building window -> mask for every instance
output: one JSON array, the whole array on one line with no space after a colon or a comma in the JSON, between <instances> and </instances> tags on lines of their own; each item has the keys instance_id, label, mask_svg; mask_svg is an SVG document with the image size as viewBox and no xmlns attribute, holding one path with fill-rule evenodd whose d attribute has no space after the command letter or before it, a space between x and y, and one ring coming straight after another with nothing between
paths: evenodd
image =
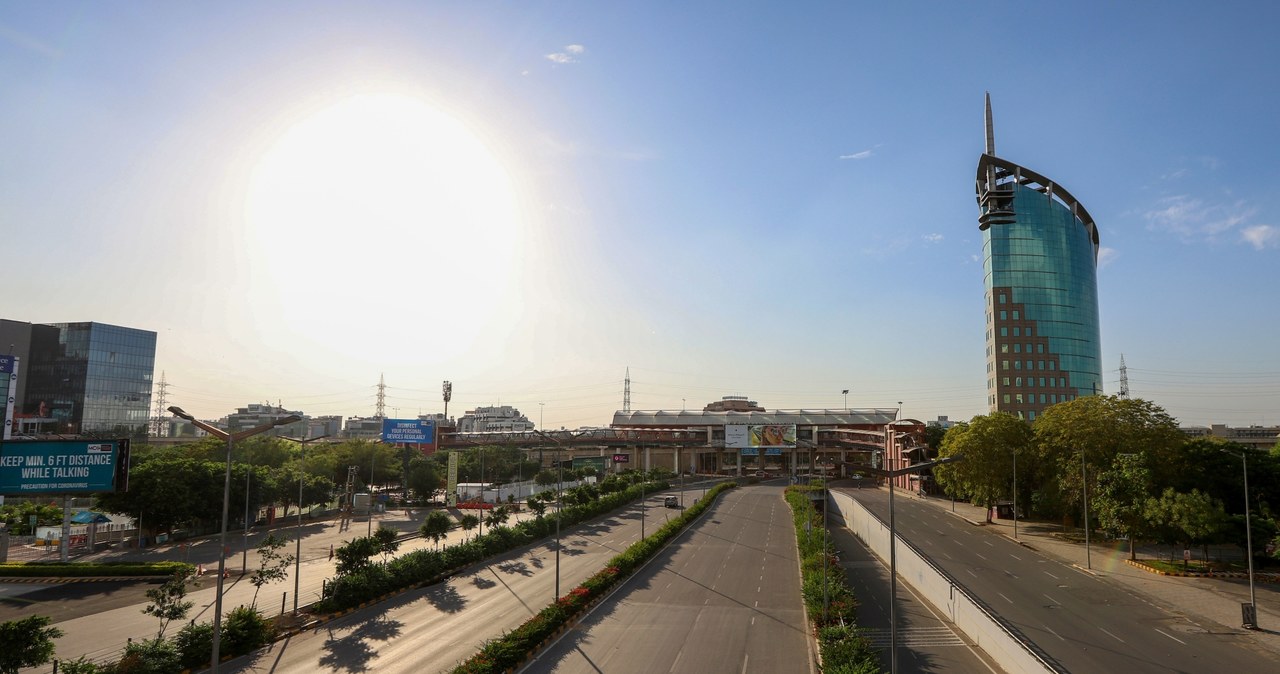
<instances>
[{"instance_id":1,"label":"building window","mask_svg":"<svg viewBox=\"0 0 1280 674\"><path fill-rule=\"evenodd\" d=\"M1049 361L1048 363L1050 371L1054 371L1056 368L1056 363L1053 361Z\"/></svg>"},{"instance_id":2,"label":"building window","mask_svg":"<svg viewBox=\"0 0 1280 674\"><path fill-rule=\"evenodd\" d=\"M1018 378L1015 378L1016 386L1021 388L1022 384L1022 378L1020 377L1016 377Z\"/></svg>"},{"instance_id":3,"label":"building window","mask_svg":"<svg viewBox=\"0 0 1280 674\"><path fill-rule=\"evenodd\" d=\"M1014 344L1014 352L1017 353L1021 353L1021 344Z\"/></svg>"},{"instance_id":4,"label":"building window","mask_svg":"<svg viewBox=\"0 0 1280 674\"><path fill-rule=\"evenodd\" d=\"M1001 347L1001 353L1008 353L1009 349L1007 344L1002 344Z\"/></svg>"},{"instance_id":5,"label":"building window","mask_svg":"<svg viewBox=\"0 0 1280 674\"><path fill-rule=\"evenodd\" d=\"M1001 310L1000 313L1000 320L1005 321L1003 320L1007 320L1007 313L1005 310Z\"/></svg>"},{"instance_id":6,"label":"building window","mask_svg":"<svg viewBox=\"0 0 1280 674\"><path fill-rule=\"evenodd\" d=\"M1014 366L1015 370L1021 370L1021 367L1022 361L1014 361Z\"/></svg>"},{"instance_id":7,"label":"building window","mask_svg":"<svg viewBox=\"0 0 1280 674\"><path fill-rule=\"evenodd\" d=\"M1006 295L1002 293L998 295L999 303L1001 304L1005 304L1006 302Z\"/></svg>"},{"instance_id":8,"label":"building window","mask_svg":"<svg viewBox=\"0 0 1280 674\"><path fill-rule=\"evenodd\" d=\"M1023 395L1021 394L1016 394L1015 399L1016 397L1016 403L1021 404L1023 403Z\"/></svg>"},{"instance_id":9,"label":"building window","mask_svg":"<svg viewBox=\"0 0 1280 674\"><path fill-rule=\"evenodd\" d=\"M1044 351L1044 346L1042 343L1036 345L1037 347L1037 353L1043 353Z\"/></svg>"},{"instance_id":10,"label":"building window","mask_svg":"<svg viewBox=\"0 0 1280 674\"><path fill-rule=\"evenodd\" d=\"M1010 385L1010 378L1008 377L1004 377L1003 380L1003 385L1007 387L1008 386Z\"/></svg>"},{"instance_id":11,"label":"building window","mask_svg":"<svg viewBox=\"0 0 1280 674\"><path fill-rule=\"evenodd\" d=\"M1040 376L1039 381L1039 386L1041 387L1045 387L1046 383L1045 378ZM1043 400L1040 402L1044 402Z\"/></svg>"},{"instance_id":12,"label":"building window","mask_svg":"<svg viewBox=\"0 0 1280 674\"><path fill-rule=\"evenodd\" d=\"M1003 396L1003 400L1004 404L1009 404L1010 402L1010 395L1008 394L1004 394Z\"/></svg>"},{"instance_id":13,"label":"building window","mask_svg":"<svg viewBox=\"0 0 1280 674\"><path fill-rule=\"evenodd\" d=\"M1059 386L1063 388L1067 387L1065 378L1059 378Z\"/></svg>"},{"instance_id":14,"label":"building window","mask_svg":"<svg viewBox=\"0 0 1280 674\"><path fill-rule=\"evenodd\" d=\"M1035 411L1033 410L1028 412L1028 416L1029 420L1034 421L1035 419Z\"/></svg>"},{"instance_id":15,"label":"building window","mask_svg":"<svg viewBox=\"0 0 1280 674\"><path fill-rule=\"evenodd\" d=\"M1015 309L1012 313L1013 319L1014 320L1019 320L1019 311Z\"/></svg>"},{"instance_id":16,"label":"building window","mask_svg":"<svg viewBox=\"0 0 1280 674\"><path fill-rule=\"evenodd\" d=\"M1046 400L1046 395L1042 393L1040 394L1039 395L1039 401L1041 404L1045 404Z\"/></svg>"},{"instance_id":17,"label":"building window","mask_svg":"<svg viewBox=\"0 0 1280 674\"><path fill-rule=\"evenodd\" d=\"M1018 327L1014 327L1013 330L1013 334L1015 337L1020 336L1020 328Z\"/></svg>"},{"instance_id":18,"label":"building window","mask_svg":"<svg viewBox=\"0 0 1280 674\"><path fill-rule=\"evenodd\" d=\"M1008 335L1008 328L1006 327L1001 327L1000 330L1000 336L1003 337L1007 337Z\"/></svg>"},{"instance_id":19,"label":"building window","mask_svg":"<svg viewBox=\"0 0 1280 674\"><path fill-rule=\"evenodd\" d=\"M1003 360L1002 363L1002 370L1008 370L1009 368L1009 361L1007 360Z\"/></svg>"},{"instance_id":20,"label":"building window","mask_svg":"<svg viewBox=\"0 0 1280 674\"><path fill-rule=\"evenodd\" d=\"M1045 361L1041 360L1042 361L1038 361L1038 369L1040 370L1044 370L1045 368Z\"/></svg>"},{"instance_id":21,"label":"building window","mask_svg":"<svg viewBox=\"0 0 1280 674\"><path fill-rule=\"evenodd\" d=\"M1033 369L1033 361L1028 360L1027 362L1026 360L1026 369L1030 371L1031 370Z\"/></svg>"},{"instance_id":22,"label":"building window","mask_svg":"<svg viewBox=\"0 0 1280 674\"><path fill-rule=\"evenodd\" d=\"M1028 326L1026 329L1026 336L1030 337L1033 333L1032 331L1032 327Z\"/></svg>"}]
</instances>

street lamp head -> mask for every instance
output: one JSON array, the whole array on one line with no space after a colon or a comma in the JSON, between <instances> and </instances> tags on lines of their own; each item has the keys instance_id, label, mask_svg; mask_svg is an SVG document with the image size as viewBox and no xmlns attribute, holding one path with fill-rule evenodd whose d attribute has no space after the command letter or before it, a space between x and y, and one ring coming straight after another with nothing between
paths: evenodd
<instances>
[{"instance_id":1,"label":"street lamp head","mask_svg":"<svg viewBox=\"0 0 1280 674\"><path fill-rule=\"evenodd\" d=\"M178 406L171 406L166 409L176 416L180 418L184 419L188 421L193 421L194 417L186 412Z\"/></svg>"}]
</instances>

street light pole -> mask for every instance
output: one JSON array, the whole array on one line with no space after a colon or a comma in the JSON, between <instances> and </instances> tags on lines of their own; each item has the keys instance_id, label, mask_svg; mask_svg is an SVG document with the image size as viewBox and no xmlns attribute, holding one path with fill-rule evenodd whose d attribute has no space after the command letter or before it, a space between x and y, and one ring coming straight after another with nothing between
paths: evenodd
<instances>
[{"instance_id":1,"label":"street light pole","mask_svg":"<svg viewBox=\"0 0 1280 674\"><path fill-rule=\"evenodd\" d=\"M1254 581L1254 571L1251 532L1247 464L1247 453L1242 450L1239 456L1242 460L1243 480L1245 503L1247 558L1250 599L1249 605L1251 616L1246 616L1242 626L1247 629L1257 629L1257 608ZM1229 450L1222 449L1227 454L1235 454Z\"/></svg>"},{"instance_id":2,"label":"street light pole","mask_svg":"<svg viewBox=\"0 0 1280 674\"><path fill-rule=\"evenodd\" d=\"M1081 450L1082 466L1082 491L1083 519L1085 532L1086 554L1086 562L1087 568L1091 570L1091 551L1089 529L1087 492L1087 479L1085 453L1083 449Z\"/></svg>"},{"instance_id":3,"label":"street light pole","mask_svg":"<svg viewBox=\"0 0 1280 674\"><path fill-rule=\"evenodd\" d=\"M889 485L890 570L891 576L890 610L891 634L890 656L891 674L897 674L897 636L896 613L896 535L894 501L894 479L902 475L919 472L935 466L962 460L963 455L955 455L914 464L891 470L885 470L868 466L863 469L887 478ZM905 450L909 452L919 447Z\"/></svg>"},{"instance_id":4,"label":"street light pole","mask_svg":"<svg viewBox=\"0 0 1280 674\"><path fill-rule=\"evenodd\" d=\"M299 415L289 415L256 427L235 433L231 433L212 425L196 419L177 406L170 406L167 411L216 437L227 441L222 517L219 541L219 561L213 623L211 667L213 674L218 673L220 644L220 631L227 548L226 544L228 524L232 452L234 442L268 431L275 427L302 421Z\"/></svg>"},{"instance_id":5,"label":"street light pole","mask_svg":"<svg viewBox=\"0 0 1280 674\"><path fill-rule=\"evenodd\" d=\"M1017 455L1017 448L1013 448L1013 507L1014 537L1016 541L1018 538L1018 526L1017 487L1017 465L1016 461ZM954 496L953 498L953 510L954 508Z\"/></svg>"},{"instance_id":6,"label":"street light pole","mask_svg":"<svg viewBox=\"0 0 1280 674\"><path fill-rule=\"evenodd\" d=\"M299 486L297 508L297 523L295 555L295 589L293 607L293 613L297 615L298 609L300 586L300 569L302 526L303 485L305 474L305 449L307 443L329 437L329 433L312 438L305 439L285 438L299 443L301 447L300 454L301 467L299 473Z\"/></svg>"}]
</instances>

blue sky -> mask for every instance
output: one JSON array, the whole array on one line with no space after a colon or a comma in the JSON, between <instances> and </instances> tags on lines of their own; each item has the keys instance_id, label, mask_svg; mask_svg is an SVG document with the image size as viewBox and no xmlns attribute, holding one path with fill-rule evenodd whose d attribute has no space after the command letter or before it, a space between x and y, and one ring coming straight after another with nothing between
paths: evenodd
<instances>
[{"instance_id":1,"label":"blue sky","mask_svg":"<svg viewBox=\"0 0 1280 674\"><path fill-rule=\"evenodd\" d=\"M1115 393L1123 353L1133 394L1156 401L1186 424L1280 424L1277 182L1277 9L1258 3L1081 3L1073 8L995 3L412 3L298 2L178 6L171 3L6 3L0 7L0 213L5 242L3 317L34 322L89 320L155 330L170 403L211 419L251 402L277 401L310 414L371 415L379 376L386 377L388 415L441 411L440 381L454 381L451 415L485 404L512 404L549 427L607 424L621 406L624 371L631 368L633 409L695 409L724 395L747 395L770 409L844 407L902 406L907 416L966 418L986 412L981 263L972 178L983 143L983 92L992 92L998 154L1058 180L1086 205L1100 226L1103 254L1099 277L1105 386Z\"/></svg>"}]
</instances>

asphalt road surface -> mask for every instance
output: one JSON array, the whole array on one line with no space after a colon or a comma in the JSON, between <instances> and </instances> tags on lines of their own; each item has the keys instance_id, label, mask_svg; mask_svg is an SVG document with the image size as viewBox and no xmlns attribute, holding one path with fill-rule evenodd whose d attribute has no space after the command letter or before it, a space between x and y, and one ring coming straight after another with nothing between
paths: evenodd
<instances>
[{"instance_id":1,"label":"asphalt road surface","mask_svg":"<svg viewBox=\"0 0 1280 674\"><path fill-rule=\"evenodd\" d=\"M758 485L732 490L661 553L523 671L530 672L637 674L647 673L738 674L757 672L764 674L809 673L815 670L800 592L799 568L792 516L780 486Z\"/></svg>"},{"instance_id":2,"label":"asphalt road surface","mask_svg":"<svg viewBox=\"0 0 1280 674\"><path fill-rule=\"evenodd\" d=\"M986 531L927 504L915 502L915 496L895 497L896 528L899 538L909 542L1066 669L1073 672L1280 672L1273 655L1234 635L1213 633L1182 616L1160 609L1127 588L1035 552L1003 536ZM888 521L888 493L880 490L845 490L883 520Z\"/></svg>"}]
</instances>

